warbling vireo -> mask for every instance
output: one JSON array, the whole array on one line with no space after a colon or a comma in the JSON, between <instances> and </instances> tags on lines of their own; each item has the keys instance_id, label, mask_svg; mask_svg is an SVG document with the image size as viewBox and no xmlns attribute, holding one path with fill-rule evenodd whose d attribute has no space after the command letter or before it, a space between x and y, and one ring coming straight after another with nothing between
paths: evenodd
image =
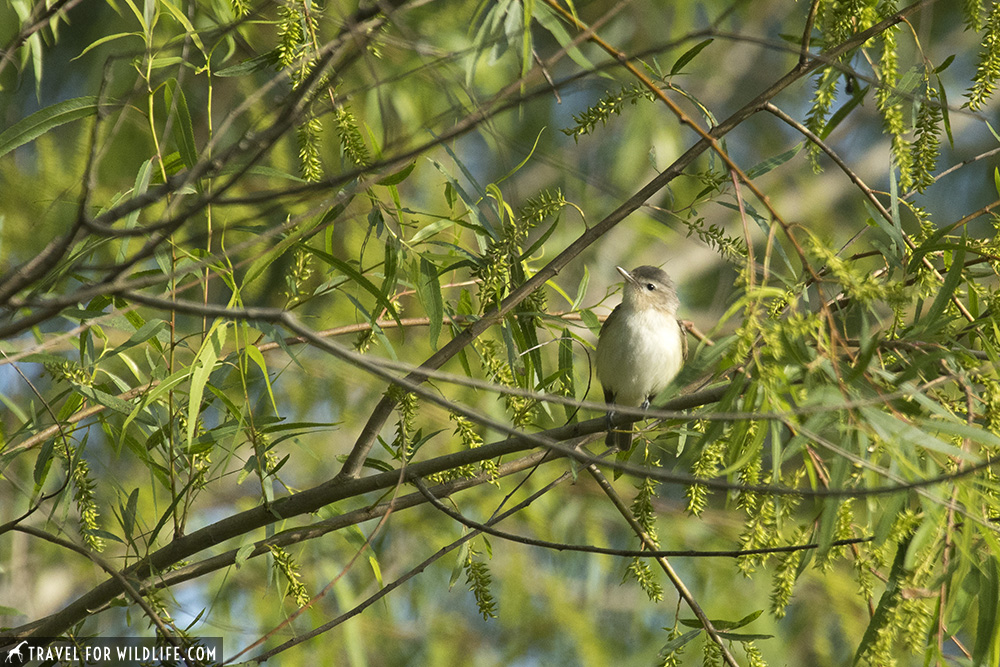
<instances>
[{"instance_id":1,"label":"warbling vireo","mask_svg":"<svg viewBox=\"0 0 1000 667\"><path fill-rule=\"evenodd\" d=\"M622 303L614 309L601 328L596 353L596 369L607 403L647 408L650 402L678 374L686 355L686 337L677 318L679 301L672 281L663 270L650 266L641 266L630 272L620 267L615 267L625 279ZM624 451L631 448L632 428L615 430L610 427L615 414L613 408L608 412L609 430L606 441L607 446Z\"/></svg>"}]
</instances>

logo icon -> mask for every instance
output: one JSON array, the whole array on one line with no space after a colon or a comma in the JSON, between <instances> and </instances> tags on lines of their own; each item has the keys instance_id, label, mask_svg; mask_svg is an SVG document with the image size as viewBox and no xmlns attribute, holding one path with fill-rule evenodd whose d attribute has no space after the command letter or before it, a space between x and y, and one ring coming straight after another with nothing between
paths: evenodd
<instances>
[{"instance_id":1,"label":"logo icon","mask_svg":"<svg viewBox=\"0 0 1000 667\"><path fill-rule=\"evenodd\" d=\"M25 659L21 652L21 648L28 643L25 639L12 648L8 652L4 663L10 663L15 655L18 657L18 664L22 663Z\"/></svg>"}]
</instances>

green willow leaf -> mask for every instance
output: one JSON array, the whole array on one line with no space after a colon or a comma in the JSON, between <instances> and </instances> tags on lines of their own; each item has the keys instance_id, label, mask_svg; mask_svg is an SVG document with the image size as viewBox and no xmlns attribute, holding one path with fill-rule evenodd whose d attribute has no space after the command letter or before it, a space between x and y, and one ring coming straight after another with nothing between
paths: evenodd
<instances>
[{"instance_id":1,"label":"green willow leaf","mask_svg":"<svg viewBox=\"0 0 1000 667\"><path fill-rule=\"evenodd\" d=\"M391 302L382 291L356 269L348 263L320 250L304 245L303 248L323 261L345 274L355 283L374 296L378 303L384 308L400 327L402 327L396 307Z\"/></svg>"},{"instance_id":2,"label":"green willow leaf","mask_svg":"<svg viewBox=\"0 0 1000 667\"><path fill-rule=\"evenodd\" d=\"M1000 641L998 630L1000 626L1000 614L997 609L1000 604L1000 571L996 557L987 559L983 564L978 567L979 591L978 619L975 646L973 652L973 664L980 665L994 664Z\"/></svg>"},{"instance_id":3,"label":"green willow leaf","mask_svg":"<svg viewBox=\"0 0 1000 667\"><path fill-rule=\"evenodd\" d=\"M681 72L682 68L690 62L705 48L715 40L710 38L703 41L697 44L679 57L672 66L669 74L672 76Z\"/></svg>"},{"instance_id":4,"label":"green willow leaf","mask_svg":"<svg viewBox=\"0 0 1000 667\"><path fill-rule=\"evenodd\" d=\"M662 657L673 653L694 639L701 634L702 629L698 629L689 631L671 640L661 648L659 655Z\"/></svg>"},{"instance_id":5,"label":"green willow leaf","mask_svg":"<svg viewBox=\"0 0 1000 667\"><path fill-rule=\"evenodd\" d=\"M386 186L390 186L397 185L405 180L413 170L417 162L413 161L400 170L381 179L376 182L377 185Z\"/></svg>"},{"instance_id":6,"label":"green willow leaf","mask_svg":"<svg viewBox=\"0 0 1000 667\"><path fill-rule=\"evenodd\" d=\"M785 163L798 154L805 144L802 141L790 149L778 155L773 156L764 160L747 170L746 175L750 178L756 178L765 174Z\"/></svg>"},{"instance_id":7,"label":"green willow leaf","mask_svg":"<svg viewBox=\"0 0 1000 667\"><path fill-rule=\"evenodd\" d=\"M184 163L188 168L192 168L198 161L198 153L195 143L193 126L186 98L176 79L170 79L167 83L165 89L165 101L168 113L176 112L177 118L179 152Z\"/></svg>"},{"instance_id":8,"label":"green willow leaf","mask_svg":"<svg viewBox=\"0 0 1000 667\"><path fill-rule=\"evenodd\" d=\"M201 409L201 400L210 375L219 362L225 342L228 324L221 320L217 320L213 325L195 359L193 371L191 375L191 383L189 396L186 441L188 448L193 443Z\"/></svg>"},{"instance_id":9,"label":"green willow leaf","mask_svg":"<svg viewBox=\"0 0 1000 667\"><path fill-rule=\"evenodd\" d=\"M54 128L67 123L96 114L100 105L96 96L84 96L55 104L34 113L0 133L0 157L20 146L32 141L43 134Z\"/></svg>"},{"instance_id":10,"label":"green willow leaf","mask_svg":"<svg viewBox=\"0 0 1000 667\"><path fill-rule=\"evenodd\" d=\"M437 349L438 341L442 328L444 307L437 270L433 264L425 258L420 257L416 280L416 287L418 298L426 311L429 319L429 335L431 347Z\"/></svg>"}]
</instances>

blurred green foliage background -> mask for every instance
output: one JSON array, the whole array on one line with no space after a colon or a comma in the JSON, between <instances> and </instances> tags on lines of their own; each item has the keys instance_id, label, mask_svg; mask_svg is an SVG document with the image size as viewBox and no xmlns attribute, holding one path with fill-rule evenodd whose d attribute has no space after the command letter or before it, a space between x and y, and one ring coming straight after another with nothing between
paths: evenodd
<instances>
[{"instance_id":1,"label":"blurred green foliage background","mask_svg":"<svg viewBox=\"0 0 1000 667\"><path fill-rule=\"evenodd\" d=\"M279 312L370 358L418 366L504 303L502 317L440 364L445 373L580 401L601 401L590 370L599 322L617 302L615 266L660 265L674 277L692 334L690 367L662 399L714 388L725 398L655 424L628 461L685 481L647 486L637 476L615 476L615 486L668 549L707 552L820 543L818 556L688 556L670 560L710 619L733 623L729 645L740 665L996 664L997 488L989 462L996 436L996 105L987 92L1000 69L1000 15L996 3L788 2L592 2L557 5L594 31L582 32L552 2L393 1L380 3L117 0L39 4L7 0L0 11L0 285L4 365L0 366L0 625L23 633L108 578L91 552L119 570L215 522L310 488L389 471L508 437L485 420L530 433L602 417L596 407L572 408L432 377L425 390L484 418L462 421L443 403L397 389L328 349L296 339ZM436 560L357 615L271 660L271 664L572 665L724 664L704 631L674 654L691 614L662 575L631 571L626 557L558 551L480 536ZM227 566L144 594L172 631L225 637L227 656L265 636L268 650L348 612L470 530L425 503L250 555L254 542L362 510L416 489L404 483L266 522L172 562L143 582L235 549ZM560 543L635 550L638 538L581 466L563 459L478 485L445 501L480 522L570 470L572 477L499 526L506 531ZM125 595L59 630L74 635L150 633L149 615ZM626 59L704 131L724 125L716 149L683 158L700 137L625 68ZM698 487L690 476L803 490L802 497ZM873 497L864 489L941 477L969 468L955 483ZM485 474L513 455L428 477L437 484ZM832 59L822 55L899 11L906 15ZM629 198L677 164L681 173L632 205ZM807 147L806 125L851 171ZM722 150L767 199L763 202L721 157ZM624 206L629 215L605 232L601 222ZM857 497L808 495L828 488L858 490ZM763 109L767 101L796 121L797 128ZM591 33L624 55L610 58ZM537 275L540 287L516 292Z\"/></svg>"}]
</instances>

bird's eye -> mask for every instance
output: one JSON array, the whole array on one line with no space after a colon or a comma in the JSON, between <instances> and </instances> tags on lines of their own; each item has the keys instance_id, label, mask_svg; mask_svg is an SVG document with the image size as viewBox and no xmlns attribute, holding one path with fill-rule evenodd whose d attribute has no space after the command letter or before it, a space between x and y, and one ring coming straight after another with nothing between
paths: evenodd
<instances>
[{"instance_id":1,"label":"bird's eye","mask_svg":"<svg viewBox=\"0 0 1000 667\"><path fill-rule=\"evenodd\" d=\"M647 283L646 286L647 290L650 291L655 291L655 285L652 283Z\"/></svg>"}]
</instances>

